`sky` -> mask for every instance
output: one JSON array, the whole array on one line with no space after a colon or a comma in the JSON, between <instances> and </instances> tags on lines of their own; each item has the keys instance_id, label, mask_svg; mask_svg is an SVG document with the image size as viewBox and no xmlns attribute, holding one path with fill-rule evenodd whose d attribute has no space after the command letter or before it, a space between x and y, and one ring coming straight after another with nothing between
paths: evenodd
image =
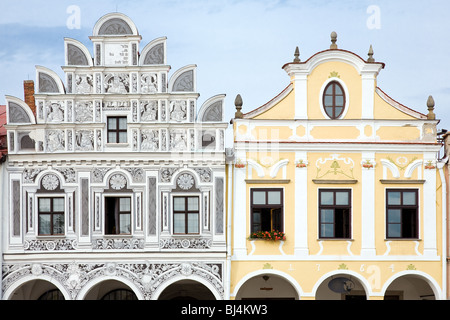
<instances>
[{"instance_id":1,"label":"sky","mask_svg":"<svg viewBox=\"0 0 450 320\"><path fill-rule=\"evenodd\" d=\"M97 20L107 13L120 12L130 17L135 23L142 38L140 45L141 50L152 40L163 36L167 37L167 63L172 66L169 77L177 70L189 64L197 64L197 90L200 94L198 107L210 97L225 93L225 121L232 119L235 111L234 100L238 93L242 96L244 114L264 104L280 93L289 83L289 78L281 66L293 60L295 48L299 47L301 60L305 61L315 53L329 48L331 31L336 31L338 47L366 58L369 47L373 46L375 60L387 64L378 77L377 85L393 99L422 113L427 113L426 99L432 94L436 104L434 112L440 121L437 128L450 130L450 1L446 0L390 0L342 0L338 1L312 0L146 0L45 0L0 0L0 104L5 104L5 94L23 99L23 80L35 80L35 65L45 66L64 77L61 67L64 63L64 37L76 39L86 45L92 55L93 47L89 37Z\"/></svg>"}]
</instances>

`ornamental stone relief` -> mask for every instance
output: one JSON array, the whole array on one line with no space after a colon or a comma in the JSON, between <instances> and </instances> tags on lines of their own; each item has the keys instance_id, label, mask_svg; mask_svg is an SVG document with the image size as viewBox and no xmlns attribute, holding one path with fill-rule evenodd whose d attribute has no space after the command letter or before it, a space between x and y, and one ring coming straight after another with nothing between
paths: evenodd
<instances>
[{"instance_id":1,"label":"ornamental stone relief","mask_svg":"<svg viewBox=\"0 0 450 320\"><path fill-rule=\"evenodd\" d=\"M207 249L211 248L212 242L212 238L186 238L182 239L176 238L169 238L165 239L160 239L159 244L160 249Z\"/></svg>"},{"instance_id":2,"label":"ornamental stone relief","mask_svg":"<svg viewBox=\"0 0 450 320\"><path fill-rule=\"evenodd\" d=\"M42 169L28 168L24 170L23 175L23 183L34 183L37 175L42 171Z\"/></svg>"},{"instance_id":3,"label":"ornamental stone relief","mask_svg":"<svg viewBox=\"0 0 450 320\"><path fill-rule=\"evenodd\" d=\"M154 100L149 100L151 101L141 101L140 106L140 119L145 122L148 121L153 121L158 120L158 102Z\"/></svg>"},{"instance_id":4,"label":"ornamental stone relief","mask_svg":"<svg viewBox=\"0 0 450 320\"><path fill-rule=\"evenodd\" d=\"M76 150L85 151L90 151L94 150L94 131L92 130L78 130L76 131L75 132L75 148Z\"/></svg>"},{"instance_id":5,"label":"ornamental stone relief","mask_svg":"<svg viewBox=\"0 0 450 320\"><path fill-rule=\"evenodd\" d=\"M54 169L61 173L64 177L66 183L72 183L76 182L76 177L75 170L72 168L58 168Z\"/></svg>"},{"instance_id":6,"label":"ornamental stone relief","mask_svg":"<svg viewBox=\"0 0 450 320\"><path fill-rule=\"evenodd\" d=\"M64 131L62 130L47 130L46 132L45 143L47 152L63 151L65 148Z\"/></svg>"},{"instance_id":7,"label":"ornamental stone relief","mask_svg":"<svg viewBox=\"0 0 450 320\"><path fill-rule=\"evenodd\" d=\"M76 102L75 107L75 121L78 122L89 122L93 121L93 104L90 100L85 102Z\"/></svg>"},{"instance_id":8,"label":"ornamental stone relief","mask_svg":"<svg viewBox=\"0 0 450 320\"><path fill-rule=\"evenodd\" d=\"M94 168L91 172L91 179L93 183L99 183L103 182L104 177L107 172L111 170L111 168Z\"/></svg>"},{"instance_id":9,"label":"ornamental stone relief","mask_svg":"<svg viewBox=\"0 0 450 320\"><path fill-rule=\"evenodd\" d=\"M158 64L164 64L164 46L161 42L160 44L156 45L149 50L145 57L144 62L145 65Z\"/></svg>"},{"instance_id":10,"label":"ornamental stone relief","mask_svg":"<svg viewBox=\"0 0 450 320\"><path fill-rule=\"evenodd\" d=\"M129 172L131 174L133 182L140 183L144 182L145 177L145 173L143 169L141 168L125 168L125 170Z\"/></svg>"},{"instance_id":11,"label":"ornamental stone relief","mask_svg":"<svg viewBox=\"0 0 450 320\"><path fill-rule=\"evenodd\" d=\"M94 86L93 79L93 75L91 74L78 74L80 75L76 75L75 82L75 93L80 94L88 94L93 93L93 84Z\"/></svg>"},{"instance_id":12,"label":"ornamental stone relief","mask_svg":"<svg viewBox=\"0 0 450 320\"><path fill-rule=\"evenodd\" d=\"M114 239L96 239L92 244L92 248L95 249L105 250L112 249L121 249L125 250L140 249L144 249L144 240L142 239L138 239L134 238L134 239L123 238L119 239L120 238L116 238Z\"/></svg>"},{"instance_id":13,"label":"ornamental stone relief","mask_svg":"<svg viewBox=\"0 0 450 320\"><path fill-rule=\"evenodd\" d=\"M187 110L186 101L182 100L176 100L170 102L170 120L181 121L183 121L187 119Z\"/></svg>"},{"instance_id":14,"label":"ornamental stone relief","mask_svg":"<svg viewBox=\"0 0 450 320\"><path fill-rule=\"evenodd\" d=\"M153 73L147 74L146 73L141 75L141 93L156 93L158 89L158 78L156 73Z\"/></svg>"},{"instance_id":15,"label":"ornamental stone relief","mask_svg":"<svg viewBox=\"0 0 450 320\"><path fill-rule=\"evenodd\" d=\"M109 278L113 277L120 281L121 279L132 282L146 300L156 299L155 292L161 287L166 287L166 282L175 276L182 275L188 277L194 275L203 279L209 283L223 299L224 296L223 263L219 262L214 263L192 262L182 261L184 262L164 263L152 263L148 262L136 263L118 263L114 262L104 263L36 263L6 264L2 265L3 275L2 289L4 294L12 285L21 280L32 275L38 278L50 278L52 283L57 283L67 291L71 299L82 299L85 297L77 297L81 290L91 281L98 278L108 277Z\"/></svg>"},{"instance_id":16,"label":"ornamental stone relief","mask_svg":"<svg viewBox=\"0 0 450 320\"><path fill-rule=\"evenodd\" d=\"M63 102L47 102L46 105L47 121L52 122L63 122L64 120L64 109Z\"/></svg>"},{"instance_id":17,"label":"ornamental stone relief","mask_svg":"<svg viewBox=\"0 0 450 320\"><path fill-rule=\"evenodd\" d=\"M56 175L52 174L46 174L42 179L41 183L43 188L49 191L52 191L58 188L59 184L60 184L59 179Z\"/></svg>"},{"instance_id":18,"label":"ornamental stone relief","mask_svg":"<svg viewBox=\"0 0 450 320\"><path fill-rule=\"evenodd\" d=\"M72 239L57 239L53 240L24 240L24 250L27 251L66 251L75 250L77 247L77 241Z\"/></svg>"},{"instance_id":19,"label":"ornamental stone relief","mask_svg":"<svg viewBox=\"0 0 450 320\"><path fill-rule=\"evenodd\" d=\"M148 151L158 151L159 149L159 130L142 130L141 133L141 150Z\"/></svg>"},{"instance_id":20,"label":"ornamental stone relief","mask_svg":"<svg viewBox=\"0 0 450 320\"><path fill-rule=\"evenodd\" d=\"M110 187L115 190L120 190L124 188L126 186L127 182L126 178L121 174L114 174L110 179L109 184L110 182Z\"/></svg>"},{"instance_id":21,"label":"ornamental stone relief","mask_svg":"<svg viewBox=\"0 0 450 320\"><path fill-rule=\"evenodd\" d=\"M187 137L186 130L180 129L173 129L175 130L170 130L170 140L169 144L170 146L170 150L177 151L182 151L187 150Z\"/></svg>"},{"instance_id":22,"label":"ornamental stone relief","mask_svg":"<svg viewBox=\"0 0 450 320\"><path fill-rule=\"evenodd\" d=\"M104 87L105 93L117 93L124 94L129 93L130 82L130 78L129 74L123 73L109 73L104 75Z\"/></svg>"},{"instance_id":23,"label":"ornamental stone relief","mask_svg":"<svg viewBox=\"0 0 450 320\"><path fill-rule=\"evenodd\" d=\"M180 188L184 190L188 190L191 189L194 184L194 179L191 174L186 173L181 175L180 175L177 180L177 184Z\"/></svg>"}]
</instances>

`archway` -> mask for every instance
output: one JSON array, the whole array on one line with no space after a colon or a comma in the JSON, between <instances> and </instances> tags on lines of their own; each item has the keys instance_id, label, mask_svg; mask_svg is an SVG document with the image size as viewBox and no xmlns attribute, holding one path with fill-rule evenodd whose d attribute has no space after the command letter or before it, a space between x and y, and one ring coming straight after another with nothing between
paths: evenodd
<instances>
[{"instance_id":1,"label":"archway","mask_svg":"<svg viewBox=\"0 0 450 320\"><path fill-rule=\"evenodd\" d=\"M237 300L255 299L274 300L298 300L299 298L297 291L288 280L279 275L272 273L261 273L263 274L256 275L245 281L240 287L235 298Z\"/></svg>"},{"instance_id":2,"label":"archway","mask_svg":"<svg viewBox=\"0 0 450 320\"><path fill-rule=\"evenodd\" d=\"M136 300L138 299L136 295L131 288L122 282L115 280L106 280L98 283L89 290L84 299L87 300Z\"/></svg>"},{"instance_id":3,"label":"archway","mask_svg":"<svg viewBox=\"0 0 450 320\"><path fill-rule=\"evenodd\" d=\"M436 300L437 298L433 287L429 280L419 275L413 274L405 274L394 279L389 285L385 291L384 300Z\"/></svg>"},{"instance_id":4,"label":"archway","mask_svg":"<svg viewBox=\"0 0 450 320\"><path fill-rule=\"evenodd\" d=\"M206 286L199 282L192 280L180 280L171 284L162 291L157 300L217 300L213 294Z\"/></svg>"},{"instance_id":5,"label":"archway","mask_svg":"<svg viewBox=\"0 0 450 320\"><path fill-rule=\"evenodd\" d=\"M350 274L342 273L337 273L327 277L321 282L316 291L315 296L315 300L367 300L367 293L364 286L358 278Z\"/></svg>"},{"instance_id":6,"label":"archway","mask_svg":"<svg viewBox=\"0 0 450 320\"><path fill-rule=\"evenodd\" d=\"M44 280L37 279L35 280L27 281L14 290L12 294L9 296L9 300L66 300L63 294L55 285L48 281Z\"/></svg>"}]
</instances>

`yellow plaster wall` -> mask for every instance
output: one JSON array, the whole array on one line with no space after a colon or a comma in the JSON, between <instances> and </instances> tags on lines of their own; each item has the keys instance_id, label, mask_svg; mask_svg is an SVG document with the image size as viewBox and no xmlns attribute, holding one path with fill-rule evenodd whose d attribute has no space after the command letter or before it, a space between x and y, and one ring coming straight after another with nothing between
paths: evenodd
<instances>
[{"instance_id":1,"label":"yellow plaster wall","mask_svg":"<svg viewBox=\"0 0 450 320\"><path fill-rule=\"evenodd\" d=\"M376 93L375 92L374 107L374 118L377 119L389 119L408 120L417 119L401 111L394 107L389 104Z\"/></svg>"},{"instance_id":2,"label":"yellow plaster wall","mask_svg":"<svg viewBox=\"0 0 450 320\"><path fill-rule=\"evenodd\" d=\"M420 140L420 135L421 133L419 127L407 126L382 126L376 130L376 134L381 140L396 141L415 141Z\"/></svg>"},{"instance_id":3,"label":"yellow plaster wall","mask_svg":"<svg viewBox=\"0 0 450 320\"><path fill-rule=\"evenodd\" d=\"M344 139L348 140L353 139L357 139L360 134L360 129L354 126L316 126L310 131L310 135L315 139L322 139L326 140L337 139Z\"/></svg>"},{"instance_id":4,"label":"yellow plaster wall","mask_svg":"<svg viewBox=\"0 0 450 320\"><path fill-rule=\"evenodd\" d=\"M317 66L308 76L308 86L307 90L308 94L308 109L307 114L309 119L326 119L321 111L321 98L320 91L322 86L329 78L332 72L337 72L339 79L344 82L348 90L348 96L345 97L349 102L348 106L348 111L343 119L360 119L362 112L361 108L362 94L362 86L361 77L355 68L347 63L335 61L325 62Z\"/></svg>"},{"instance_id":5,"label":"yellow plaster wall","mask_svg":"<svg viewBox=\"0 0 450 320\"><path fill-rule=\"evenodd\" d=\"M293 119L295 114L295 100L294 89L283 99L274 106L258 116L254 117L254 119Z\"/></svg>"}]
</instances>

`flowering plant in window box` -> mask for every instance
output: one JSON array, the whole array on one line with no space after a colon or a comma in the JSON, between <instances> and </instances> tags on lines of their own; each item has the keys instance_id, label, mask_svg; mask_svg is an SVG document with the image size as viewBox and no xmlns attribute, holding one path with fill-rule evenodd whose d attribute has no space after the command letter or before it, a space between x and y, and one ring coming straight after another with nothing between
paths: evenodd
<instances>
[{"instance_id":1,"label":"flowering plant in window box","mask_svg":"<svg viewBox=\"0 0 450 320\"><path fill-rule=\"evenodd\" d=\"M270 231L259 231L251 233L249 239L260 239L276 241L279 240L286 240L286 236L284 232L281 232L277 230L274 230Z\"/></svg>"}]
</instances>

